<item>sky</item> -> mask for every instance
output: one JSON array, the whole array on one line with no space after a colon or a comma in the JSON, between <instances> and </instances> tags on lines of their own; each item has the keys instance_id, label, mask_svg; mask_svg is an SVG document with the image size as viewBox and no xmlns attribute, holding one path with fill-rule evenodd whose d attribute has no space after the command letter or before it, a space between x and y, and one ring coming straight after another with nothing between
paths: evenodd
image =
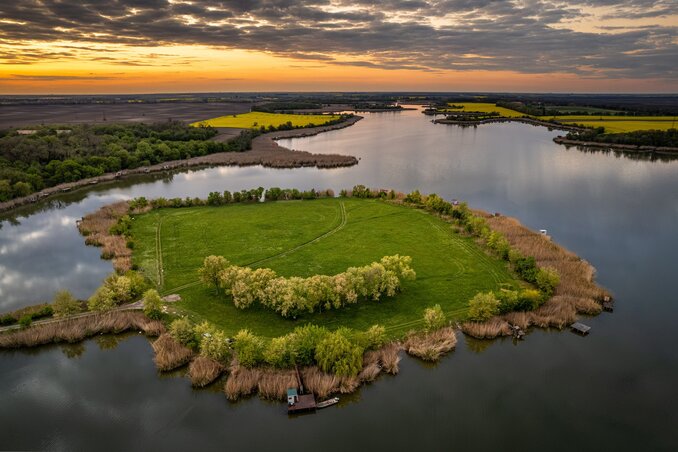
<instances>
[{"instance_id":1,"label":"sky","mask_svg":"<svg viewBox=\"0 0 678 452\"><path fill-rule=\"evenodd\" d=\"M375 1L353 0L16 0L0 2L0 94L81 94L270 91L481 91L510 92L678 92L678 0L611 0L391 0Z\"/></svg>"}]
</instances>

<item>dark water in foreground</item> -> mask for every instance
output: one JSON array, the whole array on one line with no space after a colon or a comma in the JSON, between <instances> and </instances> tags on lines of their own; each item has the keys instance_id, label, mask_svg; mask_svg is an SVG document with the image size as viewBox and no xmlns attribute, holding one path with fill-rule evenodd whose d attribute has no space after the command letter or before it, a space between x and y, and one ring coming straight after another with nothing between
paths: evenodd
<instances>
[{"instance_id":1,"label":"dark water in foreground","mask_svg":"<svg viewBox=\"0 0 678 452\"><path fill-rule=\"evenodd\" d=\"M73 222L103 204L134 196L205 196L209 191L267 186L340 189L359 183L408 191L415 188L469 201L472 206L516 216L532 228L546 228L555 239L594 264L599 270L598 280L617 296L616 312L584 320L594 329L586 339L567 332L534 331L520 345L508 340L485 343L460 341L458 349L433 368L405 357L399 377L384 377L333 407L314 415L288 419L284 405L252 399L231 405L221 393L191 390L188 380L179 376L159 377L153 367L148 340L132 334L116 345L103 337L75 346L0 353L0 449L193 449L270 450L274 449L377 450L523 449L528 450L677 450L678 351L674 334L678 326L675 282L678 276L678 162L638 161L609 154L587 154L555 145L550 139L556 134L533 126L506 124L470 129L432 125L418 112L374 114L349 129L280 143L302 150L349 153L362 158L358 167L335 170L271 170L260 168L216 168L175 175L170 178L129 180L92 191L68 194L59 203L27 209L17 224L4 223L0 233L0 312L48 298L62 286L85 298L111 269L109 262L99 261L97 249L84 247Z\"/></svg>"}]
</instances>

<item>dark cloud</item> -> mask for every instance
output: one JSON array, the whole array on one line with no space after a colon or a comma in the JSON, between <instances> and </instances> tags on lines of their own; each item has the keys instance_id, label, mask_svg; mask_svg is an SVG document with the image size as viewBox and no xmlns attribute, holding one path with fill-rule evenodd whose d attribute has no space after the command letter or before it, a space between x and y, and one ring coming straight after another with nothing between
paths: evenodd
<instances>
[{"instance_id":1,"label":"dark cloud","mask_svg":"<svg viewBox=\"0 0 678 452\"><path fill-rule=\"evenodd\" d=\"M267 52L277 55L326 63L380 68L437 71L449 69L464 70L512 70L528 73L568 72L588 76L678 78L678 46L675 41L677 27L607 27L601 22L601 33L576 32L562 25L583 19L589 7L608 7L610 17L634 19L659 17L678 14L676 0L569 0L387 0L379 1L357 0L198 0L182 3L171 3L166 0L14 0L0 5L0 62L31 62L25 58L11 56L12 42L50 42L56 40L74 41L85 47L96 42L140 46L175 44L199 44L221 48L236 48ZM56 53L45 50L45 58L60 58ZM140 61L119 60L120 64L144 64Z\"/></svg>"}]
</instances>

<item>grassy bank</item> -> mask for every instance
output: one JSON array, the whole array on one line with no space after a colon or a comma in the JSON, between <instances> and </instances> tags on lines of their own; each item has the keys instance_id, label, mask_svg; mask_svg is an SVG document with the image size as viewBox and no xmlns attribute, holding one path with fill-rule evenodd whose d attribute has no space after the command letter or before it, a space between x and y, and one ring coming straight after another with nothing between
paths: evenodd
<instances>
[{"instance_id":1,"label":"grassy bank","mask_svg":"<svg viewBox=\"0 0 678 452\"><path fill-rule=\"evenodd\" d=\"M335 329L342 326L364 330L376 323L385 325L389 338L403 337L409 330L421 328L423 309L439 303L449 318L463 319L466 314L468 300L479 292L520 285L501 260L487 256L470 238L455 233L449 224L423 211L376 200L350 198L330 199L297 202L293 201L155 210L135 217L131 232L134 244L133 261L145 275L157 283L162 281L161 290L165 293L181 293L182 299L175 307L197 321L207 319L231 336L244 327L264 337L276 337L287 333L297 326L309 322ZM336 311L304 315L295 320L285 319L256 305L245 311L235 308L233 303L197 282L197 271L206 255L225 255L233 264L270 268L284 276L310 276L316 274L337 274L352 266L365 265L387 255L410 255L418 279L406 283L401 294L394 298L352 306Z\"/></svg>"}]
</instances>

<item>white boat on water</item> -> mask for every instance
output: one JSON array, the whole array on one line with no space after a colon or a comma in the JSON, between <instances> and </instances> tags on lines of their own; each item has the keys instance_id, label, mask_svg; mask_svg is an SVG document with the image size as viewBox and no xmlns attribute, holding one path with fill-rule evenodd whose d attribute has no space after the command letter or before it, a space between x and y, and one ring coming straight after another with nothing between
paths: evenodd
<instances>
[{"instance_id":1,"label":"white boat on water","mask_svg":"<svg viewBox=\"0 0 678 452\"><path fill-rule=\"evenodd\" d=\"M319 409L327 407L335 404L339 402L339 397L335 397L330 399L320 402L317 403L316 408Z\"/></svg>"}]
</instances>

